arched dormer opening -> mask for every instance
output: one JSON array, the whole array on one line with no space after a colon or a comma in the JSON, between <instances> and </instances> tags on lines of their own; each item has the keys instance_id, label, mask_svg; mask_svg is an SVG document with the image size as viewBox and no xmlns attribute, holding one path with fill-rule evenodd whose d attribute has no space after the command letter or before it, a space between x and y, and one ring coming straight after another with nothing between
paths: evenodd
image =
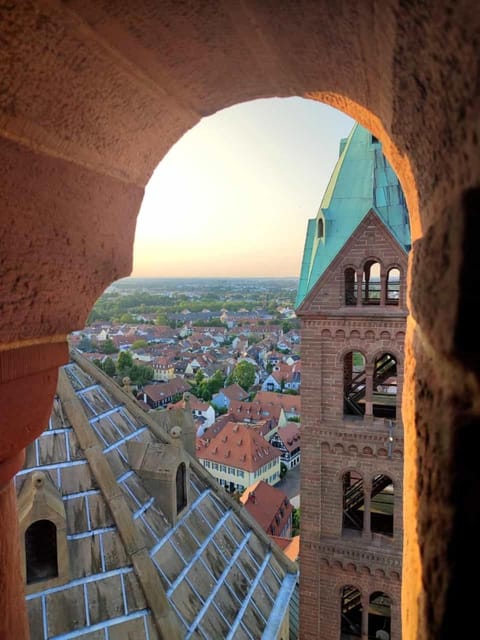
<instances>
[{"instance_id":1,"label":"arched dormer opening","mask_svg":"<svg viewBox=\"0 0 480 640\"><path fill-rule=\"evenodd\" d=\"M176 475L176 508L177 516L187 505L187 477L186 466L184 462L181 462L177 468Z\"/></svg>"},{"instance_id":2,"label":"arched dormer opening","mask_svg":"<svg viewBox=\"0 0 480 640\"><path fill-rule=\"evenodd\" d=\"M62 498L58 490L44 472L36 471L27 476L19 493L18 500L19 531L23 561L22 568L27 594L66 583L70 577L69 557L66 531L67 527L65 510Z\"/></svg>"},{"instance_id":3,"label":"arched dormer opening","mask_svg":"<svg viewBox=\"0 0 480 640\"><path fill-rule=\"evenodd\" d=\"M34 522L25 530L26 585L53 578L58 577L57 536L57 528L55 524L49 520L43 519Z\"/></svg>"},{"instance_id":4,"label":"arched dormer opening","mask_svg":"<svg viewBox=\"0 0 480 640\"><path fill-rule=\"evenodd\" d=\"M325 231L325 226L323 217L319 217L317 220L317 237L320 241L324 239Z\"/></svg>"}]
</instances>

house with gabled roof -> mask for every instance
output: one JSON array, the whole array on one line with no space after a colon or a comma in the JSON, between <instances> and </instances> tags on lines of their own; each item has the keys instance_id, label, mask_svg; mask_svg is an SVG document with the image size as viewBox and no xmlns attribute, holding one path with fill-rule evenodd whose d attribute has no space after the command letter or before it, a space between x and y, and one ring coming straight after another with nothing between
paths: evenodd
<instances>
[{"instance_id":1,"label":"house with gabled roof","mask_svg":"<svg viewBox=\"0 0 480 640\"><path fill-rule=\"evenodd\" d=\"M276 639L288 637L289 604L298 582L298 567L270 539L246 510L228 495L183 446L191 414L181 409L159 412L157 421L140 408L136 400L78 353L72 353L70 363L61 367L53 410L43 433L27 448L24 466L15 476L23 572L31 639L130 638L137 640L193 640L199 638L253 638Z\"/></svg>"},{"instance_id":2,"label":"house with gabled roof","mask_svg":"<svg viewBox=\"0 0 480 640\"><path fill-rule=\"evenodd\" d=\"M276 536L284 538L290 538L292 533L292 519L293 507L287 495L281 490L273 486L262 480L258 480L247 488L240 497L240 501L245 507L250 514L260 525L265 532L270 536Z\"/></svg>"},{"instance_id":3,"label":"house with gabled roof","mask_svg":"<svg viewBox=\"0 0 480 640\"><path fill-rule=\"evenodd\" d=\"M236 422L227 422L218 435L210 438L208 429L203 437L196 440L196 455L200 463L216 478L220 485L225 487L229 492L244 491L246 487L258 480L264 480L273 486L280 480L280 461L281 453L253 429L242 423Z\"/></svg>"},{"instance_id":4,"label":"house with gabled roof","mask_svg":"<svg viewBox=\"0 0 480 640\"><path fill-rule=\"evenodd\" d=\"M254 400L265 404L270 403L277 405L283 408L285 415L288 419L295 418L299 418L301 413L301 396L297 395L285 394L267 391L258 391L255 396Z\"/></svg>"},{"instance_id":5,"label":"house with gabled roof","mask_svg":"<svg viewBox=\"0 0 480 640\"><path fill-rule=\"evenodd\" d=\"M236 383L227 386L222 389L217 393L212 396L211 402L216 406L223 409L224 408L228 409L232 400L244 400L248 398L248 393L241 386Z\"/></svg>"},{"instance_id":6,"label":"house with gabled roof","mask_svg":"<svg viewBox=\"0 0 480 640\"><path fill-rule=\"evenodd\" d=\"M179 394L182 394L190 390L190 386L187 381L182 378L176 377L167 382L145 385L142 389L141 394L143 401L149 405L153 409L164 407L173 402Z\"/></svg>"},{"instance_id":7,"label":"house with gabled roof","mask_svg":"<svg viewBox=\"0 0 480 640\"><path fill-rule=\"evenodd\" d=\"M290 469L298 465L301 459L300 432L300 427L298 423L294 422L287 422L285 425L279 426L275 433L269 438L270 443L281 451L281 461Z\"/></svg>"}]
</instances>

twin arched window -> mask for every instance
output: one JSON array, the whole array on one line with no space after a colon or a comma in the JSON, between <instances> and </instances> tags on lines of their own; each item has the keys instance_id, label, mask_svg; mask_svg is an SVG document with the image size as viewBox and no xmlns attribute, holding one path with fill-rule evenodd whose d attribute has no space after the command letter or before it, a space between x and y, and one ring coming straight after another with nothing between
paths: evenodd
<instances>
[{"instance_id":1,"label":"twin arched window","mask_svg":"<svg viewBox=\"0 0 480 640\"><path fill-rule=\"evenodd\" d=\"M400 298L401 278L400 270L396 267L389 268L386 273L385 290L385 294L382 298L382 288L381 267L380 263L374 260L368 260L364 265L362 273L361 283L361 287L359 292L357 269L350 267L346 268L344 274L344 302L346 306L356 306L360 297L360 301L362 305L380 305L384 299L386 305L399 305Z\"/></svg>"},{"instance_id":2,"label":"twin arched window","mask_svg":"<svg viewBox=\"0 0 480 640\"><path fill-rule=\"evenodd\" d=\"M352 640L355 638L362 638L363 606L362 601L362 595L359 589L352 585L345 585L341 591L341 601L340 605L341 619L340 640ZM363 630L367 637L378 640L387 640L390 638L391 622L391 601L388 595L381 591L375 591L370 594L368 602L368 629Z\"/></svg>"},{"instance_id":3,"label":"twin arched window","mask_svg":"<svg viewBox=\"0 0 480 640\"><path fill-rule=\"evenodd\" d=\"M342 478L342 488L343 492L342 503L342 535L348 536L355 532L360 533L367 527L369 531L393 538L394 528L394 489L392 480L389 476L382 474L375 475L372 479L370 494L368 504L365 498L365 490L363 478L360 474L354 471L347 471Z\"/></svg>"},{"instance_id":4,"label":"twin arched window","mask_svg":"<svg viewBox=\"0 0 480 640\"><path fill-rule=\"evenodd\" d=\"M374 417L396 419L397 394L398 388L397 380L398 375L396 358L393 354L386 352L378 356L375 360L372 373L367 374L365 355L358 351L351 351L346 354L344 358L343 374L344 386L343 392L344 404L344 416L353 416L362 419L368 409Z\"/></svg>"}]
</instances>

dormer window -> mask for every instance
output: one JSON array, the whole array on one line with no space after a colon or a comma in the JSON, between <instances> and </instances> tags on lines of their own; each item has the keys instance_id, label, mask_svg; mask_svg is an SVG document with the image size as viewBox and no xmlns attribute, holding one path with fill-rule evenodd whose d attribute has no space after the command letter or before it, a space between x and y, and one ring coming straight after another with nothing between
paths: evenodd
<instances>
[{"instance_id":1,"label":"dormer window","mask_svg":"<svg viewBox=\"0 0 480 640\"><path fill-rule=\"evenodd\" d=\"M18 498L19 528L23 562L22 570L26 586L27 594L66 583L70 577L66 531L66 516L62 498L58 490L44 472L36 471L27 476Z\"/></svg>"},{"instance_id":2,"label":"dormer window","mask_svg":"<svg viewBox=\"0 0 480 640\"><path fill-rule=\"evenodd\" d=\"M177 467L176 478L176 500L177 516L187 505L186 471L186 466L183 462Z\"/></svg>"},{"instance_id":3,"label":"dormer window","mask_svg":"<svg viewBox=\"0 0 480 640\"><path fill-rule=\"evenodd\" d=\"M37 582L58 577L57 542L57 528L54 523L49 520L38 520L30 525L25 532L26 581L27 585Z\"/></svg>"},{"instance_id":4,"label":"dormer window","mask_svg":"<svg viewBox=\"0 0 480 640\"><path fill-rule=\"evenodd\" d=\"M319 239L323 239L324 235L324 223L323 218L319 218L317 221L317 236Z\"/></svg>"}]
</instances>

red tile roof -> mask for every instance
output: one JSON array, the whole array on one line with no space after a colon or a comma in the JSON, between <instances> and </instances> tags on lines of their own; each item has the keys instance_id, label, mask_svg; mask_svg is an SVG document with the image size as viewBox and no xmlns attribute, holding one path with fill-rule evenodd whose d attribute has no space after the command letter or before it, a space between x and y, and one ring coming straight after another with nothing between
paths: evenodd
<instances>
[{"instance_id":1,"label":"red tile roof","mask_svg":"<svg viewBox=\"0 0 480 640\"><path fill-rule=\"evenodd\" d=\"M210 439L209 435L210 429L207 430L202 438L197 438L197 457L203 459L252 472L256 471L272 460L276 460L281 456L281 452L274 447L255 431L242 423L234 422L228 422L217 435Z\"/></svg>"},{"instance_id":2,"label":"red tile roof","mask_svg":"<svg viewBox=\"0 0 480 640\"><path fill-rule=\"evenodd\" d=\"M280 533L286 525L293 510L292 506L284 492L262 480L260 480L247 488L241 496L240 500L253 518L258 522L265 532L271 534L273 529L274 534Z\"/></svg>"}]
</instances>

